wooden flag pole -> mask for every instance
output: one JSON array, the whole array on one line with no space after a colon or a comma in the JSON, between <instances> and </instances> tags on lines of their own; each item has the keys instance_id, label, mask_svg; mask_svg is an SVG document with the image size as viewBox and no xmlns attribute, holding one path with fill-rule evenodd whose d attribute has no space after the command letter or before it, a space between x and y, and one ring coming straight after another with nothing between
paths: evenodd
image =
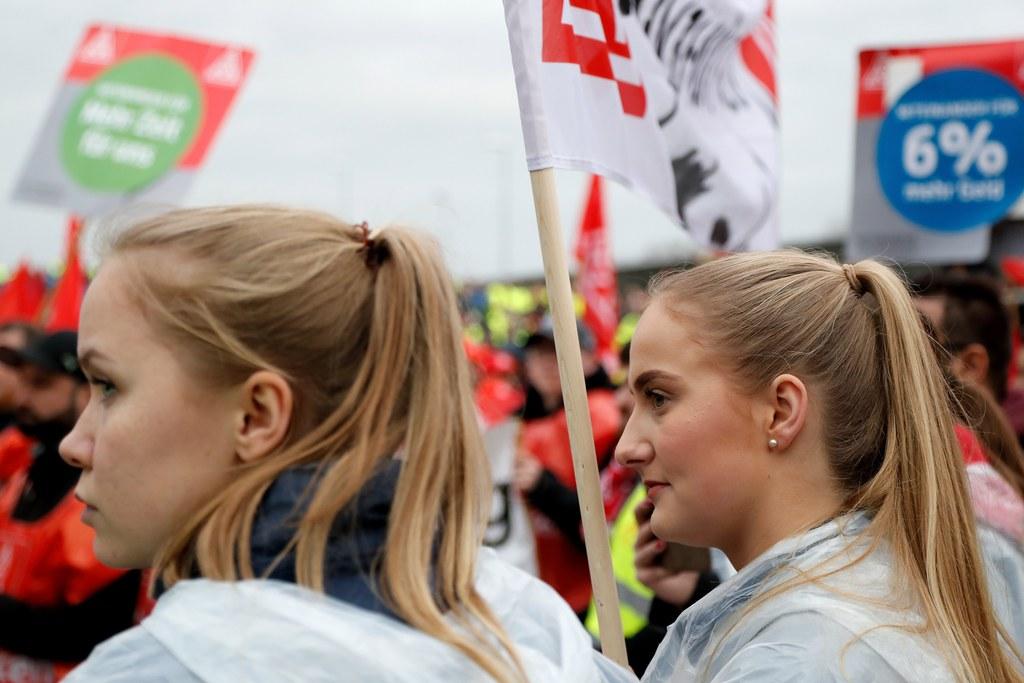
<instances>
[{"instance_id":1,"label":"wooden flag pole","mask_svg":"<svg viewBox=\"0 0 1024 683\"><path fill-rule=\"evenodd\" d=\"M530 171L532 190L536 212L547 289L555 336L555 341L563 398L567 420L587 556L600 630L600 640L603 653L618 664L628 667L616 588L613 572L595 451L566 255L559 215L553 168Z\"/></svg>"}]
</instances>

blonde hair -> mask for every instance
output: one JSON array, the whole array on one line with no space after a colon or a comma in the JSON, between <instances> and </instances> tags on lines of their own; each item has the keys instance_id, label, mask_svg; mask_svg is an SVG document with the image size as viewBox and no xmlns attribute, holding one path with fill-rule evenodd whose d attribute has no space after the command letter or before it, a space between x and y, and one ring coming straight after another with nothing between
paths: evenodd
<instances>
[{"instance_id":1,"label":"blonde hair","mask_svg":"<svg viewBox=\"0 0 1024 683\"><path fill-rule=\"evenodd\" d=\"M652 296L681 314L697 310L699 329L742 390L758 391L782 373L794 373L814 386L821 398L827 455L834 480L846 500L845 509L871 512L869 534L891 546L898 575L907 578L920 600L928 628L934 632L958 674L970 681L1019 681L1023 679L1000 645L1001 636L1020 657L995 617L987 589L961 455L954 434L948 391L904 282L889 268L870 259L843 267L830 258L791 251L734 255L689 270L661 276L652 283Z\"/></svg>"},{"instance_id":2,"label":"blonde hair","mask_svg":"<svg viewBox=\"0 0 1024 683\"><path fill-rule=\"evenodd\" d=\"M291 542L298 584L323 592L325 555L332 523L377 470L400 451L403 461L388 522L386 548L378 568L381 597L407 624L455 647L501 682L526 679L511 641L473 585L490 499L489 472L471 398L455 294L436 246L414 233L391 227L369 236L357 227L318 213L262 205L179 210L141 222L113 236L106 252L129 265L142 309L155 327L183 349L182 362L199 381L233 387L261 368L281 374L293 388L295 405L289 432L278 451L239 471L236 478L167 542L155 566L165 586L198 574L220 581L253 578L250 543L254 518L264 493L279 474L297 465L315 464L317 475Z\"/></svg>"}]
</instances>

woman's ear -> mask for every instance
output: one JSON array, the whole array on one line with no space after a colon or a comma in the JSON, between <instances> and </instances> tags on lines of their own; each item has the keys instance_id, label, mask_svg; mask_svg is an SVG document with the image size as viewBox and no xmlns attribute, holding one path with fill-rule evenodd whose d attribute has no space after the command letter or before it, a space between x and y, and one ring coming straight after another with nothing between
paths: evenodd
<instances>
[{"instance_id":1,"label":"woman's ear","mask_svg":"<svg viewBox=\"0 0 1024 683\"><path fill-rule=\"evenodd\" d=\"M806 421L808 410L808 391L802 380L792 374L784 374L775 378L770 387L769 397L771 416L766 442L771 439L774 443L773 450L783 450L793 443L803 429Z\"/></svg>"},{"instance_id":2,"label":"woman's ear","mask_svg":"<svg viewBox=\"0 0 1024 683\"><path fill-rule=\"evenodd\" d=\"M237 458L246 463L255 462L279 447L286 437L292 417L294 398L292 388L281 375L269 371L261 370L252 374L242 386L240 412L234 435Z\"/></svg>"},{"instance_id":3,"label":"woman's ear","mask_svg":"<svg viewBox=\"0 0 1024 683\"><path fill-rule=\"evenodd\" d=\"M990 362L989 356L985 347L979 343L970 343L954 355L951 370L961 379L982 386L987 386Z\"/></svg>"}]
</instances>

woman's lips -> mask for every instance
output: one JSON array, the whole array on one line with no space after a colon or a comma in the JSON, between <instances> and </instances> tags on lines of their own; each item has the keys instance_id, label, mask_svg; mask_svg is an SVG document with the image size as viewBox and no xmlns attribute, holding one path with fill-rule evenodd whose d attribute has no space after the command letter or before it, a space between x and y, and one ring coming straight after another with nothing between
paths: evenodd
<instances>
[{"instance_id":1,"label":"woman's lips","mask_svg":"<svg viewBox=\"0 0 1024 683\"><path fill-rule=\"evenodd\" d=\"M654 481L650 480L645 480L644 483L648 493L648 498L653 501L658 493L668 486L667 482Z\"/></svg>"},{"instance_id":2,"label":"woman's lips","mask_svg":"<svg viewBox=\"0 0 1024 683\"><path fill-rule=\"evenodd\" d=\"M96 508L91 505L78 495L76 493L75 497L78 501L84 504L85 508L81 515L81 521L86 524L91 526L89 520L96 514Z\"/></svg>"}]
</instances>

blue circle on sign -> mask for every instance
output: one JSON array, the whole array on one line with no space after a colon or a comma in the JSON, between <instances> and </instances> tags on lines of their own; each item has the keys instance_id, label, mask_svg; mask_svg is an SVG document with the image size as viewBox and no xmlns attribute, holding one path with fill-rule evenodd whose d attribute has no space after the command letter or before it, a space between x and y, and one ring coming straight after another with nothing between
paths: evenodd
<instances>
[{"instance_id":1,"label":"blue circle on sign","mask_svg":"<svg viewBox=\"0 0 1024 683\"><path fill-rule=\"evenodd\" d=\"M954 69L934 73L914 85L891 107L882 124L877 143L876 160L880 184L885 195L895 210L908 220L924 228L946 232L958 232L991 224L1003 218L1024 190L1024 96L1011 82L991 72L975 69Z\"/></svg>"}]
</instances>

